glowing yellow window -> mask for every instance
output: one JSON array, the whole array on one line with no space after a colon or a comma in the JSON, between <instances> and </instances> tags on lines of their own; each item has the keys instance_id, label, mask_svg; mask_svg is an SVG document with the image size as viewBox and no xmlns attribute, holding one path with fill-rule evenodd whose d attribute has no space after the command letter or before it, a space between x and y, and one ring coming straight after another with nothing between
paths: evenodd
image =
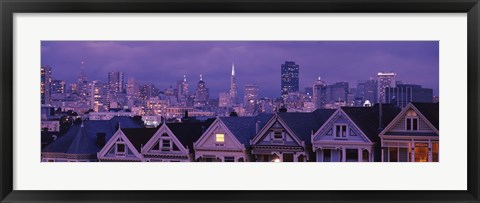
<instances>
[{"instance_id":1,"label":"glowing yellow window","mask_svg":"<svg viewBox=\"0 0 480 203\"><path fill-rule=\"evenodd\" d=\"M224 141L224 134L222 133L217 133L216 136L216 142L221 143L225 142Z\"/></svg>"}]
</instances>

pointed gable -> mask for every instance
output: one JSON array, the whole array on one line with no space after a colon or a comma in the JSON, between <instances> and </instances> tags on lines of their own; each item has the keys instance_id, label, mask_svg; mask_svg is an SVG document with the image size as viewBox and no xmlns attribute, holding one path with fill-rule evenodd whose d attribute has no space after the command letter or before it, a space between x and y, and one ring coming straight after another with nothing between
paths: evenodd
<instances>
[{"instance_id":1,"label":"pointed gable","mask_svg":"<svg viewBox=\"0 0 480 203\"><path fill-rule=\"evenodd\" d=\"M142 157L139 150L135 145L139 143L133 144L124 132L131 133L131 129L118 129L115 133L98 154L98 158L102 160L102 159L123 160L121 159L132 160L140 160Z\"/></svg>"},{"instance_id":2,"label":"pointed gable","mask_svg":"<svg viewBox=\"0 0 480 203\"><path fill-rule=\"evenodd\" d=\"M311 144L311 135L317 131L330 117L336 110L330 109L318 109L313 112L309 113L295 112L288 113L286 112L278 113L279 116L287 125L299 139L307 144Z\"/></svg>"},{"instance_id":3,"label":"pointed gable","mask_svg":"<svg viewBox=\"0 0 480 203\"><path fill-rule=\"evenodd\" d=\"M238 141L246 147L250 146L250 140L256 135L257 131L263 128L268 121L274 114L262 114L258 115L254 117L221 117L220 119L222 122L235 137Z\"/></svg>"},{"instance_id":4,"label":"pointed gable","mask_svg":"<svg viewBox=\"0 0 480 203\"><path fill-rule=\"evenodd\" d=\"M281 118L278 113L275 113L264 126L256 135L251 141L251 145L279 145L298 146L302 146L302 140L298 137L295 134Z\"/></svg>"},{"instance_id":5,"label":"pointed gable","mask_svg":"<svg viewBox=\"0 0 480 203\"><path fill-rule=\"evenodd\" d=\"M413 103L409 103L388 125L380 134L382 135L405 136L438 136L439 112L439 103L419 103L415 102Z\"/></svg>"}]
</instances>

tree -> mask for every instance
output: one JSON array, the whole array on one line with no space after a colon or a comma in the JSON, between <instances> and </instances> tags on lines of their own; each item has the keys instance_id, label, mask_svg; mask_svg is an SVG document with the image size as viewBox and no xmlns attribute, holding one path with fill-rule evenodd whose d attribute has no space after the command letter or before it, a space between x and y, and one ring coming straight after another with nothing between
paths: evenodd
<instances>
[{"instance_id":1,"label":"tree","mask_svg":"<svg viewBox=\"0 0 480 203\"><path fill-rule=\"evenodd\" d=\"M286 106L282 106L279 110L279 112L287 112L287 108L284 107Z\"/></svg>"},{"instance_id":2,"label":"tree","mask_svg":"<svg viewBox=\"0 0 480 203\"><path fill-rule=\"evenodd\" d=\"M60 126L60 132L61 134L66 133L72 124L72 119L67 116L68 115L64 115L60 118L59 122Z\"/></svg>"},{"instance_id":3,"label":"tree","mask_svg":"<svg viewBox=\"0 0 480 203\"><path fill-rule=\"evenodd\" d=\"M238 114L234 111L232 111L229 116L232 117L238 117Z\"/></svg>"}]
</instances>

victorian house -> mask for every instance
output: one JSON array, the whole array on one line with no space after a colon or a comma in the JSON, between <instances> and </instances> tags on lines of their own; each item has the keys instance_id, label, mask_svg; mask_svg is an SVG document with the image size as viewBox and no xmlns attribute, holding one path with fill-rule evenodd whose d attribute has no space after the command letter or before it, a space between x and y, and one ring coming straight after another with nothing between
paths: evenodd
<instances>
[{"instance_id":1,"label":"victorian house","mask_svg":"<svg viewBox=\"0 0 480 203\"><path fill-rule=\"evenodd\" d=\"M334 110L326 109L319 109L310 113L303 113L297 112L293 113L281 112L275 113L261 129L255 134L257 135L250 140L251 152L253 156L253 161L262 162L304 162L314 160L314 155L311 149L311 135L333 114Z\"/></svg>"},{"instance_id":2,"label":"victorian house","mask_svg":"<svg viewBox=\"0 0 480 203\"><path fill-rule=\"evenodd\" d=\"M188 162L193 161L194 155L193 142L198 139L211 123L211 120L206 122L184 123L164 123L155 128L119 128L102 150L98 154L99 161L106 162L138 161L147 162Z\"/></svg>"},{"instance_id":3,"label":"victorian house","mask_svg":"<svg viewBox=\"0 0 480 203\"><path fill-rule=\"evenodd\" d=\"M387 162L439 162L439 103L410 103L393 119L379 135L381 139L382 161Z\"/></svg>"},{"instance_id":4,"label":"victorian house","mask_svg":"<svg viewBox=\"0 0 480 203\"><path fill-rule=\"evenodd\" d=\"M379 104L372 107L344 107L338 108L326 122L311 136L311 140L316 157L316 162L365 162L380 161L380 152L378 149L379 139L378 134L384 124L388 124L400 110L392 105L388 104L382 104L380 109Z\"/></svg>"},{"instance_id":5,"label":"victorian house","mask_svg":"<svg viewBox=\"0 0 480 203\"><path fill-rule=\"evenodd\" d=\"M213 123L198 140L194 143L195 155L195 160L203 162L244 162L251 161L251 157L249 149L250 145L250 139L255 136L259 129L263 127L271 116L273 114L260 114L254 117L218 117Z\"/></svg>"},{"instance_id":6,"label":"victorian house","mask_svg":"<svg viewBox=\"0 0 480 203\"><path fill-rule=\"evenodd\" d=\"M88 120L84 121L80 124L75 124L71 126L65 134L42 149L41 156L42 162L94 162L98 161L97 156L97 152L99 152L118 130L119 126L131 128L143 128L143 122L129 117L114 117L110 120Z\"/></svg>"}]
</instances>

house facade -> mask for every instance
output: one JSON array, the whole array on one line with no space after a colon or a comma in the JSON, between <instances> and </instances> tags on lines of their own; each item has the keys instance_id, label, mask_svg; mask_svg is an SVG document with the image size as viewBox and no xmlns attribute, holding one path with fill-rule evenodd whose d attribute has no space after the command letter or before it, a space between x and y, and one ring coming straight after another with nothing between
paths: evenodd
<instances>
[{"instance_id":1,"label":"house facade","mask_svg":"<svg viewBox=\"0 0 480 203\"><path fill-rule=\"evenodd\" d=\"M265 125L250 142L253 161L262 162L304 162L313 160L314 156L311 152L311 144L310 137L327 119L333 112L333 110L322 109L309 113L304 113L290 112L292 113L281 112L275 113L268 121Z\"/></svg>"},{"instance_id":2,"label":"house facade","mask_svg":"<svg viewBox=\"0 0 480 203\"><path fill-rule=\"evenodd\" d=\"M249 150L250 140L253 136L255 136L258 129L261 128L272 115L270 114L259 114L258 116L252 117L219 117L214 122L194 144L195 156L195 161L206 162L244 162L251 161L251 155Z\"/></svg>"},{"instance_id":3,"label":"house facade","mask_svg":"<svg viewBox=\"0 0 480 203\"><path fill-rule=\"evenodd\" d=\"M439 103L409 103L388 125L379 135L381 139L381 149L382 161L387 162L439 162Z\"/></svg>"},{"instance_id":4,"label":"house facade","mask_svg":"<svg viewBox=\"0 0 480 203\"><path fill-rule=\"evenodd\" d=\"M399 110L390 105L383 105L381 113L379 110L379 105L372 107L342 107L337 109L332 115L319 129L316 133L312 135L312 148L316 155L316 162L367 162L380 161L377 148L378 142L378 133L381 128L380 116L383 122L389 122Z\"/></svg>"},{"instance_id":5,"label":"house facade","mask_svg":"<svg viewBox=\"0 0 480 203\"><path fill-rule=\"evenodd\" d=\"M143 123L130 117L115 117L110 120L93 120L95 121L86 120L79 124L72 125L65 134L43 148L41 152L41 162L94 162L98 161L97 157L97 153L101 150L114 134L118 133L117 129L121 126L132 128L143 128Z\"/></svg>"},{"instance_id":6,"label":"house facade","mask_svg":"<svg viewBox=\"0 0 480 203\"><path fill-rule=\"evenodd\" d=\"M150 162L189 162L194 160L193 142L201 136L203 132L207 129L211 122L199 122L195 123L164 123L155 128L120 128L105 146L98 154L98 160L104 162L118 162L127 161Z\"/></svg>"}]
</instances>

